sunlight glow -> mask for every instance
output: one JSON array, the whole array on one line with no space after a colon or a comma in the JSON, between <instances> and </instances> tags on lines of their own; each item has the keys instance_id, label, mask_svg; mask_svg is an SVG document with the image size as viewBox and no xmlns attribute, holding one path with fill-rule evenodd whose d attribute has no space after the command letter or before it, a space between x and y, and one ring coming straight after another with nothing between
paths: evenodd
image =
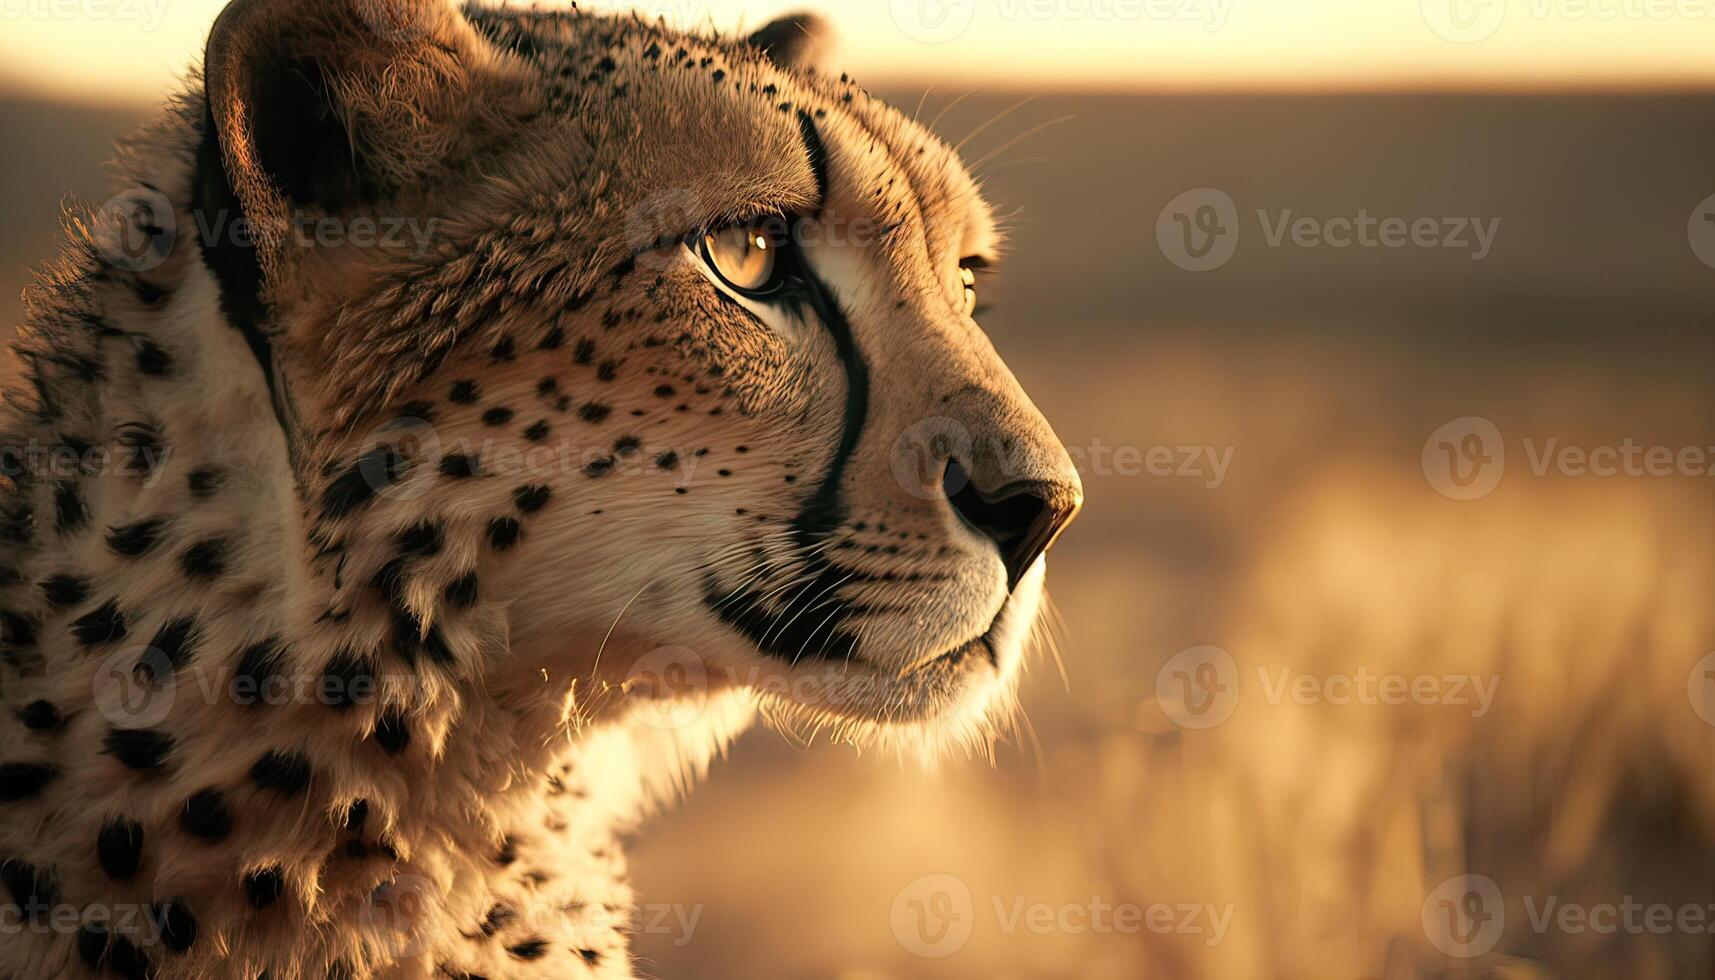
<instances>
[{"instance_id":1,"label":"sunlight glow","mask_svg":"<svg viewBox=\"0 0 1715 980\"><path fill-rule=\"evenodd\" d=\"M787 10L819 10L835 24L841 40L839 62L870 85L934 80L999 87L1289 89L1437 87L1704 86L1715 80L1715 0L864 0L593 0L582 8L639 12L681 24L748 30ZM0 0L0 87L113 102L149 102L196 58L222 0Z\"/></svg>"}]
</instances>

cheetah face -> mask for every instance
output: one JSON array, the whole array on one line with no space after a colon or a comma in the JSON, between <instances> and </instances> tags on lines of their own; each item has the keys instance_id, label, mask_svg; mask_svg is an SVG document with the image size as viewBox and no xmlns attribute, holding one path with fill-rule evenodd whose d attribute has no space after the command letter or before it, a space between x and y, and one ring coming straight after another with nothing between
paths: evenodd
<instances>
[{"instance_id":1,"label":"cheetah face","mask_svg":"<svg viewBox=\"0 0 1715 980\"><path fill-rule=\"evenodd\" d=\"M981 278L1000 267L999 236L989 209L952 149L854 84L805 64L820 32L806 20L773 26L743 44L685 36L654 25L567 13L460 11L404 0L316 0L312 8L358 5L365 16L338 23L259 0L263 14L227 21L210 46L210 84L233 185L248 213L399 217L436 229L426 249L296 247L258 221L293 411L316 460L338 461L363 448L350 440L403 415L426 418L439 460L410 460L437 478L432 491L383 511L402 526L428 506L479 536L485 594L505 603L517 666L535 676L668 695L642 680L673 671L709 688L750 688L782 713L861 731L966 733L1010 696L1043 590L1045 552L1081 505L1081 486L1067 454L973 320Z\"/></svg>"}]
</instances>

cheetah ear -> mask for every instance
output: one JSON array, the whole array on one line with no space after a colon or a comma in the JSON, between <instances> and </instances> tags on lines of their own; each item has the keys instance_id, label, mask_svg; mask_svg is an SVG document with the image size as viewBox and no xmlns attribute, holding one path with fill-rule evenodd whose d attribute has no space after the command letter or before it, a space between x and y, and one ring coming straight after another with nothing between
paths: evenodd
<instances>
[{"instance_id":1,"label":"cheetah ear","mask_svg":"<svg viewBox=\"0 0 1715 980\"><path fill-rule=\"evenodd\" d=\"M800 13L781 17L752 34L748 40L751 45L764 51L777 66L789 71L814 71L824 68L833 48L833 31L824 19L812 13Z\"/></svg>"},{"instance_id":2,"label":"cheetah ear","mask_svg":"<svg viewBox=\"0 0 1715 980\"><path fill-rule=\"evenodd\" d=\"M401 189L431 180L467 151L505 114L520 107L525 84L450 4L437 0L236 0L223 11L211 33L204 64L209 126L225 175L268 265L267 246L280 244L294 210L313 208L331 214L388 198Z\"/></svg>"}]
</instances>

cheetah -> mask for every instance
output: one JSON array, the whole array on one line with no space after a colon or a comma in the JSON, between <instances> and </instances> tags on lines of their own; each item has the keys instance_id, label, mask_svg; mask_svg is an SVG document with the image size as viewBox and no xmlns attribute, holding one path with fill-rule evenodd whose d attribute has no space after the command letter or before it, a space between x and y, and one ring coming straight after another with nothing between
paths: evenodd
<instances>
[{"instance_id":1,"label":"cheetah","mask_svg":"<svg viewBox=\"0 0 1715 980\"><path fill-rule=\"evenodd\" d=\"M631 977L635 911L623 846L645 819L683 793L756 718L913 754L986 744L1009 713L1043 592L1046 552L1083 503L1073 462L975 323L980 282L999 267L1002 233L953 148L820 63L827 29L814 17L785 18L745 38L688 33L637 17L448 5L434 0L236 0L218 17L199 68L154 123L119 147L119 194L104 207L70 210L64 252L28 290L0 421L0 978Z\"/></svg>"}]
</instances>

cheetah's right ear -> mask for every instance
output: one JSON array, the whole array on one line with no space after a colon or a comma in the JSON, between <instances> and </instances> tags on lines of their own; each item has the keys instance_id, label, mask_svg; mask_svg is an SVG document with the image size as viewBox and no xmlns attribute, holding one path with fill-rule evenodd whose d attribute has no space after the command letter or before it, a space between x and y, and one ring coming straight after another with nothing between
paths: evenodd
<instances>
[{"instance_id":1,"label":"cheetah's right ear","mask_svg":"<svg viewBox=\"0 0 1715 980\"><path fill-rule=\"evenodd\" d=\"M789 71L815 70L823 68L833 46L833 31L827 21L815 14L801 13L781 17L753 33L748 40L751 45L764 51L775 64Z\"/></svg>"},{"instance_id":2,"label":"cheetah's right ear","mask_svg":"<svg viewBox=\"0 0 1715 980\"><path fill-rule=\"evenodd\" d=\"M329 215L390 198L399 191L431 181L522 111L532 95L519 67L497 53L449 3L438 0L235 0L220 16L211 33L204 66L210 125L224 174L256 238L262 269L272 271L270 248L280 248L294 212L313 209Z\"/></svg>"}]
</instances>

